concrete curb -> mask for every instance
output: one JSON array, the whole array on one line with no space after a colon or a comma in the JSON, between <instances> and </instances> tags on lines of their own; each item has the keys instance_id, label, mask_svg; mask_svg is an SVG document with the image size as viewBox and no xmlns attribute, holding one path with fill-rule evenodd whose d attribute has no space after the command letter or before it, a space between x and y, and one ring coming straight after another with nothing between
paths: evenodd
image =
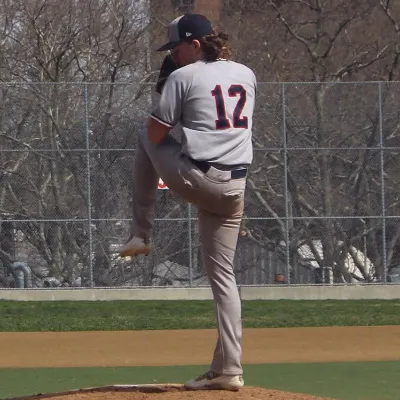
<instances>
[{"instance_id":1,"label":"concrete curb","mask_svg":"<svg viewBox=\"0 0 400 400\"><path fill-rule=\"evenodd\" d=\"M143 287L145 288L83 288L35 289L0 289L0 300L27 301L104 301L129 300L212 300L212 293L210 287L180 288ZM317 285L303 286L299 285L249 286L239 286L240 295L242 300L345 300L378 299L400 299L400 285L396 284L383 285L377 284L366 284L362 285L353 284L349 285Z\"/></svg>"}]
</instances>

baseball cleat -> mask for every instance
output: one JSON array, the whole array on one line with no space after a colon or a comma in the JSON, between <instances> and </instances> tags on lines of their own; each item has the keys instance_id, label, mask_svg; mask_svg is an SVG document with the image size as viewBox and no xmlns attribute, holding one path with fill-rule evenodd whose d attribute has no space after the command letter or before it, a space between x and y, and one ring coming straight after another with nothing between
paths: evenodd
<instances>
[{"instance_id":1,"label":"baseball cleat","mask_svg":"<svg viewBox=\"0 0 400 400\"><path fill-rule=\"evenodd\" d=\"M118 250L118 253L120 257L129 257L127 256L133 257L142 254L147 255L149 254L151 250L151 246L150 245L145 243L144 239L137 237L132 237L129 241Z\"/></svg>"},{"instance_id":2,"label":"baseball cleat","mask_svg":"<svg viewBox=\"0 0 400 400\"><path fill-rule=\"evenodd\" d=\"M189 381L184 384L185 389L190 390L222 390L237 391L244 386L244 381L242 375L228 375L218 374L212 371L209 371L204 374L194 379Z\"/></svg>"}]
</instances>

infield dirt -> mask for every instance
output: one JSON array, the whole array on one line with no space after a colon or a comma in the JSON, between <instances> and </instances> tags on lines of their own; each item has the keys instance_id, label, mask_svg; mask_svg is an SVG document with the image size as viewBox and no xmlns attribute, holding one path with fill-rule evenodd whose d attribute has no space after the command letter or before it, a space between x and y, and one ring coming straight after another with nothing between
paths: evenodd
<instances>
[{"instance_id":1,"label":"infield dirt","mask_svg":"<svg viewBox=\"0 0 400 400\"><path fill-rule=\"evenodd\" d=\"M75 332L58 332L0 333L0 367L6 368L31 367L76 367L193 365L208 364L215 344L216 330L205 330L141 331ZM365 361L400 360L400 326L375 326L370 327L298 328L245 329L243 335L243 364ZM113 390L63 394L51 399L56 400L91 400L130 399L179 400L183 399L208 400L215 400L224 398L246 400L270 399L279 400L315 400L323 398L313 396L248 387L236 393L217 391L187 392L178 387L173 387L159 393L151 393L140 391L117 392Z\"/></svg>"}]
</instances>

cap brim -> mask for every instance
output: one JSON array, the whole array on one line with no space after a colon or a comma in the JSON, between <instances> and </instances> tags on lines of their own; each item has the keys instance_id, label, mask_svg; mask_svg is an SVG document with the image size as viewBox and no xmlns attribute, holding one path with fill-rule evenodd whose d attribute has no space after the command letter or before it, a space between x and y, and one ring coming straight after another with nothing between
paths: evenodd
<instances>
[{"instance_id":1,"label":"cap brim","mask_svg":"<svg viewBox=\"0 0 400 400\"><path fill-rule=\"evenodd\" d=\"M156 51L165 51L170 50L174 48L179 44L181 43L179 42L170 42L166 44L157 49Z\"/></svg>"}]
</instances>

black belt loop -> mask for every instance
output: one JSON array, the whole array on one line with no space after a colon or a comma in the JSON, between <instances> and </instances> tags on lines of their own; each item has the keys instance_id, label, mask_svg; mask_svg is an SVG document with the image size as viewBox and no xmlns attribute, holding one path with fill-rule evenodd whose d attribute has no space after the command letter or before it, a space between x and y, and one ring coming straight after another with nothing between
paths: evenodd
<instances>
[{"instance_id":1,"label":"black belt loop","mask_svg":"<svg viewBox=\"0 0 400 400\"><path fill-rule=\"evenodd\" d=\"M247 176L247 168L242 168L244 169L239 169L231 171L231 179L238 179L243 178Z\"/></svg>"},{"instance_id":2,"label":"black belt loop","mask_svg":"<svg viewBox=\"0 0 400 400\"><path fill-rule=\"evenodd\" d=\"M231 179L238 179L243 178L247 176L247 168L243 166L244 167L236 166L229 167L227 166L217 165L210 163L206 161L201 161L195 160L189 157L188 158L192 163L194 165L201 171L204 173L204 174L208 172L211 167L211 166L222 171L230 171L231 173ZM238 169L233 169L236 168Z\"/></svg>"},{"instance_id":3,"label":"black belt loop","mask_svg":"<svg viewBox=\"0 0 400 400\"><path fill-rule=\"evenodd\" d=\"M211 167L211 165L204 161L198 161L191 158L188 159L193 163L191 164L193 164L200 170L204 173L207 173L208 171Z\"/></svg>"}]
</instances>

